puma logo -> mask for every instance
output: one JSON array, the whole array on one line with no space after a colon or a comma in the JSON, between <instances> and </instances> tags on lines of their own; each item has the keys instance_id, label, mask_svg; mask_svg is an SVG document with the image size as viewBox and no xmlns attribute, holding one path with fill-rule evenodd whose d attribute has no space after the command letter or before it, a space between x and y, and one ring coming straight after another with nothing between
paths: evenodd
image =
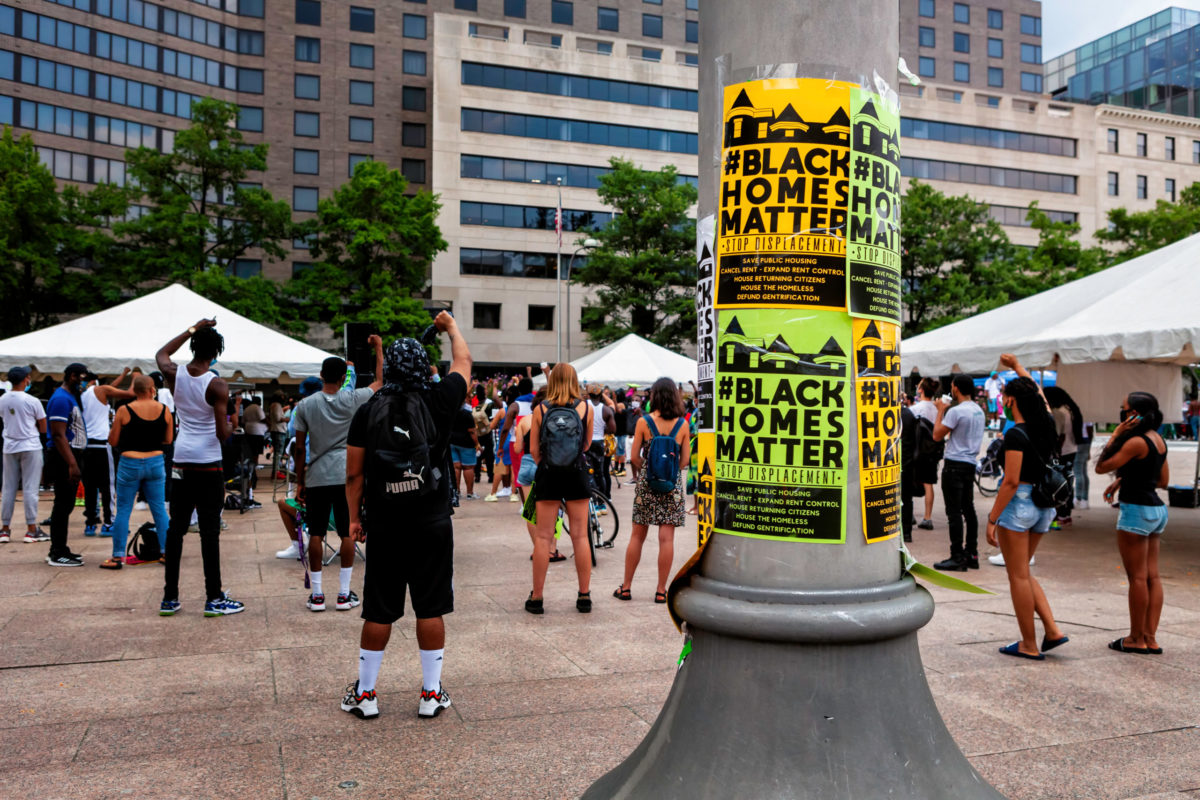
<instances>
[{"instance_id":1,"label":"puma logo","mask_svg":"<svg viewBox=\"0 0 1200 800\"><path fill-rule=\"evenodd\" d=\"M402 434L406 438L412 439L408 431L399 427L398 425L393 427L394 432Z\"/></svg>"},{"instance_id":2,"label":"puma logo","mask_svg":"<svg viewBox=\"0 0 1200 800\"><path fill-rule=\"evenodd\" d=\"M423 466L420 471L415 473L407 469L402 477L405 479L413 479L423 484L424 480L423 471Z\"/></svg>"}]
</instances>

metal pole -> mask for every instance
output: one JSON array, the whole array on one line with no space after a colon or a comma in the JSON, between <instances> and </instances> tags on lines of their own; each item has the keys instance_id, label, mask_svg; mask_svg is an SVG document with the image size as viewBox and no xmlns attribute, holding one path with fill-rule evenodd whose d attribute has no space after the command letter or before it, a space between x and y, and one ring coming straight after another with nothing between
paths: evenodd
<instances>
[{"instance_id":1,"label":"metal pole","mask_svg":"<svg viewBox=\"0 0 1200 800\"><path fill-rule=\"evenodd\" d=\"M565 329L566 343L566 358L567 362L571 362L570 321L570 298L571 276L575 254L573 253L569 262L566 284L566 298L565 321L564 325Z\"/></svg>"},{"instance_id":2,"label":"metal pole","mask_svg":"<svg viewBox=\"0 0 1200 800\"><path fill-rule=\"evenodd\" d=\"M830 351L819 344L794 354L793 342L823 341L824 319L848 328L847 312L785 309L779 330L753 332L745 321L772 318L769 302L732 309L718 300L718 322L715 527L695 569L672 587L671 609L685 623L688 640L674 684L655 724L636 751L584 793L585 800L772 798L934 800L1000 800L1001 796L971 767L944 726L926 683L915 633L933 617L932 596L902 572L896 537L868 543L864 534L859 415L868 404L848 391L844 457L838 465L846 477L838 511L843 538L837 544L778 537L763 522L755 533L730 534L737 512L761 521L762 509L746 502L737 508L736 482L722 468L735 466L750 436L727 420L764 402L757 393L740 408L725 398L727 375L757 370L762 383L736 381L739 387L783 385L783 371L814 374ZM723 177L733 173L763 181L736 203L744 213L756 202L775 203L775 191L745 200L770 182L765 145L755 152L757 173L751 172L746 153L722 163L723 137L807 137L808 142L850 127L830 116L821 88L806 89L813 101L784 109L753 102L729 102L723 87L746 83L754 93L772 89L760 80L779 77L853 82L874 92L880 79L894 84L898 57L898 7L894 0L849 0L844 3L787 0L701 1L699 168L699 218L717 214L717 286L721 286L727 223L721 218ZM793 475L756 488L782 528L804 518L786 502L804 496L803 479ZM750 340L744 371L726 365L723 347ZM820 224L810 219L778 232L783 240L812 233ZM781 413L805 411L799 396L793 403L770 401ZM765 283L770 280L742 259L741 274ZM790 159L799 181L814 181L815 174ZM862 376L866 351L854 351L854 376ZM785 146L769 165L777 173L783 168ZM795 204L812 203L809 186ZM722 456L722 428L741 432L726 437ZM848 237L844 223L834 238Z\"/></svg>"},{"instance_id":3,"label":"metal pole","mask_svg":"<svg viewBox=\"0 0 1200 800\"><path fill-rule=\"evenodd\" d=\"M561 261L562 225L563 227L562 211L561 178L558 178L558 202L556 212L556 235L557 239L556 254L556 277L558 314L556 363L562 362L563 336L562 332L563 324L563 303Z\"/></svg>"}]
</instances>

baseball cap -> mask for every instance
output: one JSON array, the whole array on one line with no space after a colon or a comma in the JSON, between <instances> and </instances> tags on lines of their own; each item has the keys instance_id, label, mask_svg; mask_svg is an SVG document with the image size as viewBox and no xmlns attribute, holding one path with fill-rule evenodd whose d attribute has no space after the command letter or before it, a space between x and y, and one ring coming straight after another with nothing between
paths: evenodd
<instances>
[{"instance_id":1,"label":"baseball cap","mask_svg":"<svg viewBox=\"0 0 1200 800\"><path fill-rule=\"evenodd\" d=\"M299 393L301 397L307 397L322 390L324 383L319 377L311 376L302 381L299 387Z\"/></svg>"},{"instance_id":2,"label":"baseball cap","mask_svg":"<svg viewBox=\"0 0 1200 800\"><path fill-rule=\"evenodd\" d=\"M602 393L603 389L602 385L598 383L590 383L587 388L589 395L598 395Z\"/></svg>"},{"instance_id":3,"label":"baseball cap","mask_svg":"<svg viewBox=\"0 0 1200 800\"><path fill-rule=\"evenodd\" d=\"M29 375L31 371L28 367L22 366L14 366L8 370L7 379L10 383L16 384L22 381Z\"/></svg>"},{"instance_id":4,"label":"baseball cap","mask_svg":"<svg viewBox=\"0 0 1200 800\"><path fill-rule=\"evenodd\" d=\"M75 374L82 375L87 375L89 371L86 365L78 362L73 362L64 369L64 377Z\"/></svg>"}]
</instances>

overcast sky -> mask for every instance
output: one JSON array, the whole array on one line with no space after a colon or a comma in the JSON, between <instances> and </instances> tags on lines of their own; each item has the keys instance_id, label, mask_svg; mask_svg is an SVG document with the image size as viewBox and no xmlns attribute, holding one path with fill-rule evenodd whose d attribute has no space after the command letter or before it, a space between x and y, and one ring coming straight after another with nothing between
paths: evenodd
<instances>
[{"instance_id":1,"label":"overcast sky","mask_svg":"<svg viewBox=\"0 0 1200 800\"><path fill-rule=\"evenodd\" d=\"M1080 45L1098 38L1145 17L1172 6L1200 10L1200 0L1082 0L1042 0L1043 29L1043 57L1046 61Z\"/></svg>"}]
</instances>

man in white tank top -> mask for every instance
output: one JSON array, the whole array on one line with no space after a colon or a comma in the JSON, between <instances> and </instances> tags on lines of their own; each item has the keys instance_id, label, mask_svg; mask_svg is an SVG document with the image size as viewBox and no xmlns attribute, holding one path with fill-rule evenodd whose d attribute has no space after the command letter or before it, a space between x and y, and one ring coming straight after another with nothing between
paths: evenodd
<instances>
[{"instance_id":1,"label":"man in white tank top","mask_svg":"<svg viewBox=\"0 0 1200 800\"><path fill-rule=\"evenodd\" d=\"M85 504L85 536L95 536L101 523L100 506L103 511L103 526L99 529L100 536L111 536L113 516L112 501L115 472L111 448L108 443L108 435L111 428L110 403L115 400L132 399L136 396L132 390L115 388L131 374L130 368L126 367L118 378L108 385L102 385L96 375L90 373L87 377L88 384L81 397L81 404L87 436L87 444L84 453L83 477Z\"/></svg>"},{"instance_id":2,"label":"man in white tank top","mask_svg":"<svg viewBox=\"0 0 1200 800\"><path fill-rule=\"evenodd\" d=\"M221 585L219 538L221 515L224 499L221 443L232 435L232 426L228 416L229 393L228 384L211 370L224 348L224 339L215 329L215 320L201 320L162 347L156 355L156 362L174 396L178 431L175 442L171 495L170 522L166 543L164 595L159 615L172 616L180 610L179 579L182 544L194 509L198 517L206 596L204 615L213 617L237 613L244 609L244 604L229 597ZM171 360L171 356L188 340L194 358L182 367Z\"/></svg>"},{"instance_id":3,"label":"man in white tank top","mask_svg":"<svg viewBox=\"0 0 1200 800\"><path fill-rule=\"evenodd\" d=\"M592 461L595 472L594 479L596 484L607 496L611 497L611 479L609 467L609 459L605 453L604 441L606 434L614 434L616 430L615 413L608 400L603 394L603 387L597 383L588 384L589 402L593 410L592 442L588 454Z\"/></svg>"}]
</instances>

